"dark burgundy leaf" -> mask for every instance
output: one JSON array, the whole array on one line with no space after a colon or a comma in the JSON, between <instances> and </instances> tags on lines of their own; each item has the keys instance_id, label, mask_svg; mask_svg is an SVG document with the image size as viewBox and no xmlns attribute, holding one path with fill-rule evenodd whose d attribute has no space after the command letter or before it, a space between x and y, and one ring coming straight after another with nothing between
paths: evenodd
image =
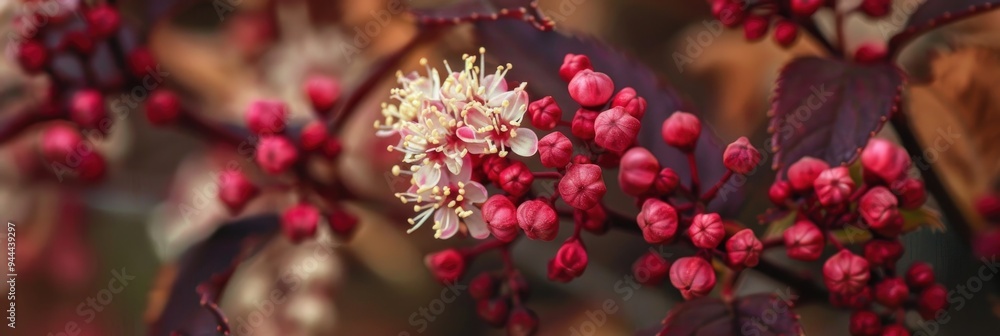
<instances>
[{"instance_id":1,"label":"dark burgundy leaf","mask_svg":"<svg viewBox=\"0 0 1000 336\"><path fill-rule=\"evenodd\" d=\"M533 0L459 0L452 4L444 6L431 8L415 8L411 10L424 25L454 25L466 22L487 21L495 21L501 18L508 18L521 19L541 30L551 30L555 24L538 11L537 1Z\"/></svg>"},{"instance_id":2,"label":"dark burgundy leaf","mask_svg":"<svg viewBox=\"0 0 1000 336\"><path fill-rule=\"evenodd\" d=\"M616 90L628 86L647 99L647 111L643 119L638 141L658 157L661 163L676 170L682 181L689 181L690 174L685 156L680 151L665 144L660 134L660 125L668 116L676 111L692 111L691 107L674 89L661 85L661 81L650 68L597 41L566 36L554 31L539 31L513 19L479 23L476 30L480 41L487 49L487 57L505 63L512 63L513 67L507 77L517 81L529 82L527 88L535 98L552 95L564 110L563 119L570 120L578 106L568 94L567 85L558 75L558 70L567 53L588 55L596 70L608 74L615 82ZM697 144L696 156L703 185L712 185L721 178L725 171L722 161L722 147L707 126ZM740 193L723 193L710 206L716 212L736 211L742 199Z\"/></svg>"},{"instance_id":3,"label":"dark burgundy leaf","mask_svg":"<svg viewBox=\"0 0 1000 336\"><path fill-rule=\"evenodd\" d=\"M763 336L792 335L802 335L803 331L798 321L798 316L791 310L791 306L772 294L755 294L735 299L732 306L728 305L721 299L709 297L701 298L682 303L674 307L664 321L664 325L658 336L698 336L759 335Z\"/></svg>"},{"instance_id":4,"label":"dark burgundy leaf","mask_svg":"<svg viewBox=\"0 0 1000 336\"><path fill-rule=\"evenodd\" d=\"M1000 0L927 0L910 15L903 30L891 38L889 44L889 50L894 54L898 53L905 43L919 35L937 27L1000 7Z\"/></svg>"},{"instance_id":5,"label":"dark burgundy leaf","mask_svg":"<svg viewBox=\"0 0 1000 336\"><path fill-rule=\"evenodd\" d=\"M825 160L832 165L845 165L854 161L860 151L898 108L904 80L902 73L894 64L861 65L839 60L813 57L795 59L781 71L774 97L769 131L773 134L772 144L776 153L774 168L781 169L805 156L809 156Z\"/></svg>"}]
</instances>

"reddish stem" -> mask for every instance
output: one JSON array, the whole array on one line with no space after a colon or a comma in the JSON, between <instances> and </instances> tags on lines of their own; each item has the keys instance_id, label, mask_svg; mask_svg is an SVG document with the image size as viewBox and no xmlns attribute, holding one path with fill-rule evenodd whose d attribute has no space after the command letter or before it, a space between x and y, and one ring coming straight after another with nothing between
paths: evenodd
<instances>
[{"instance_id":1,"label":"reddish stem","mask_svg":"<svg viewBox=\"0 0 1000 336\"><path fill-rule=\"evenodd\" d=\"M722 186L726 184L733 175L733 171L727 170L721 179L710 189L704 194L700 198L701 202L708 203L714 199L717 195Z\"/></svg>"},{"instance_id":2,"label":"reddish stem","mask_svg":"<svg viewBox=\"0 0 1000 336\"><path fill-rule=\"evenodd\" d=\"M763 248L764 250L775 247L782 246L784 245L784 239L781 237L775 237L777 238L773 238L767 239L762 242Z\"/></svg>"},{"instance_id":3,"label":"reddish stem","mask_svg":"<svg viewBox=\"0 0 1000 336\"><path fill-rule=\"evenodd\" d=\"M532 172L532 174L534 178L543 179L560 179L564 176L561 173L557 172Z\"/></svg>"},{"instance_id":4,"label":"reddish stem","mask_svg":"<svg viewBox=\"0 0 1000 336\"><path fill-rule=\"evenodd\" d=\"M699 195L700 187L700 180L697 167L697 162L693 151L687 153L687 158L689 166L691 173L691 192L692 196ZM692 201L696 201L693 198Z\"/></svg>"},{"instance_id":5,"label":"reddish stem","mask_svg":"<svg viewBox=\"0 0 1000 336\"><path fill-rule=\"evenodd\" d=\"M483 253L490 250L495 249L501 248L509 244L509 243L494 239L479 244L470 248L460 251L467 257L473 257Z\"/></svg>"}]
</instances>

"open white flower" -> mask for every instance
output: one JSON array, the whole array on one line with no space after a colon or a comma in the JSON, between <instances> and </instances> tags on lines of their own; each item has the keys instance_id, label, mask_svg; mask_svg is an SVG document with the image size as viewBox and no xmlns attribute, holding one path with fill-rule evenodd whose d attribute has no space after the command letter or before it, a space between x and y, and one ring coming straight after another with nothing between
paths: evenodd
<instances>
[{"instance_id":1,"label":"open white flower","mask_svg":"<svg viewBox=\"0 0 1000 336\"><path fill-rule=\"evenodd\" d=\"M418 214L407 220L412 227L406 232L410 233L421 227L427 220L433 217L433 227L436 231L435 238L447 239L455 235L460 230L460 223L464 223L471 236L478 239L484 239L489 236L489 232L483 219L480 210L475 205L486 201L487 195L485 187L479 183L471 180L472 162L465 162L462 171L457 175L444 175L440 177L435 185L420 186L413 184L408 191L395 194L404 204L415 203L414 210Z\"/></svg>"}]
</instances>

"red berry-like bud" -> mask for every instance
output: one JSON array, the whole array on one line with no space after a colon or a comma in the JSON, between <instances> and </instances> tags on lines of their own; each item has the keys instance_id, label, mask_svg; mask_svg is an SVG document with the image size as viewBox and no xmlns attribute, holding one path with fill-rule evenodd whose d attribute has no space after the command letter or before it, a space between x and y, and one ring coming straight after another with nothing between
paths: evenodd
<instances>
[{"instance_id":1,"label":"red berry-like bud","mask_svg":"<svg viewBox=\"0 0 1000 336\"><path fill-rule=\"evenodd\" d=\"M583 70L594 70L589 59L586 55L567 54L564 59L564 61L559 70L560 77L566 82L570 82L575 76L579 72Z\"/></svg>"},{"instance_id":2,"label":"red berry-like bud","mask_svg":"<svg viewBox=\"0 0 1000 336\"><path fill-rule=\"evenodd\" d=\"M786 248L786 252L789 257L793 259L805 261L815 261L821 256L825 245L825 240L822 232L812 223L806 220L801 220L784 231L783 237Z\"/></svg>"},{"instance_id":3,"label":"red berry-like bud","mask_svg":"<svg viewBox=\"0 0 1000 336\"><path fill-rule=\"evenodd\" d=\"M568 87L570 96L583 107L601 107L609 101L614 92L614 84L611 78L607 75L603 73L585 69L578 72L569 83Z\"/></svg>"},{"instance_id":4,"label":"red berry-like bud","mask_svg":"<svg viewBox=\"0 0 1000 336\"><path fill-rule=\"evenodd\" d=\"M897 195L901 207L907 209L919 209L925 203L927 198L926 191L923 181L913 178L905 178L892 184L893 192Z\"/></svg>"},{"instance_id":5,"label":"red berry-like bud","mask_svg":"<svg viewBox=\"0 0 1000 336\"><path fill-rule=\"evenodd\" d=\"M894 236L899 234L903 226L902 218L898 211L896 196L884 187L878 186L866 192L861 198L858 209L866 223L868 223L872 229L886 236Z\"/></svg>"},{"instance_id":6,"label":"red berry-like bud","mask_svg":"<svg viewBox=\"0 0 1000 336\"><path fill-rule=\"evenodd\" d=\"M624 109L626 113L627 113L636 119L641 120L645 113L647 106L647 101L642 97L638 96L637 92L632 87L625 87L616 94L612 100L611 107L620 107Z\"/></svg>"},{"instance_id":7,"label":"red berry-like bud","mask_svg":"<svg viewBox=\"0 0 1000 336\"><path fill-rule=\"evenodd\" d=\"M718 246L721 242L725 235L725 231L722 222L721 216L716 213L708 213L704 214L699 214L695 215L690 226L686 232L694 245L699 248L712 249Z\"/></svg>"},{"instance_id":8,"label":"red berry-like bud","mask_svg":"<svg viewBox=\"0 0 1000 336\"><path fill-rule=\"evenodd\" d=\"M832 292L847 295L858 293L866 286L870 277L870 270L868 261L861 257L856 255L845 249L839 252L826 261L823 267L823 271L824 281L827 287Z\"/></svg>"},{"instance_id":9,"label":"red berry-like bud","mask_svg":"<svg viewBox=\"0 0 1000 336\"><path fill-rule=\"evenodd\" d=\"M726 245L727 259L730 265L741 265L747 267L753 267L758 264L760 255L763 249L763 244L754 234L752 229L743 229L735 234L727 240Z\"/></svg>"},{"instance_id":10,"label":"red berry-like bud","mask_svg":"<svg viewBox=\"0 0 1000 336\"><path fill-rule=\"evenodd\" d=\"M789 182L794 190L799 191L808 191L812 189L814 185L814 181L818 178L821 173L829 168L829 165L824 161L810 157L804 157L789 167L787 173Z\"/></svg>"},{"instance_id":11,"label":"red berry-like bud","mask_svg":"<svg viewBox=\"0 0 1000 336\"><path fill-rule=\"evenodd\" d=\"M259 189L251 182L246 177L241 171L226 171L219 175L219 189L218 194L219 198L232 215L240 213L248 202L258 195Z\"/></svg>"},{"instance_id":12,"label":"red berry-like bud","mask_svg":"<svg viewBox=\"0 0 1000 336\"><path fill-rule=\"evenodd\" d=\"M858 293L846 295L834 293L830 293L830 301L834 307L845 308L855 310L865 309L869 308L873 300L870 288L866 286Z\"/></svg>"},{"instance_id":13,"label":"red berry-like bud","mask_svg":"<svg viewBox=\"0 0 1000 336\"><path fill-rule=\"evenodd\" d=\"M575 155L571 160L571 163L576 164L589 164L591 163L590 159L586 156L581 154L577 154L579 155Z\"/></svg>"},{"instance_id":14,"label":"red berry-like bud","mask_svg":"<svg viewBox=\"0 0 1000 336\"><path fill-rule=\"evenodd\" d=\"M932 267L928 263L918 261L913 263L908 270L906 274L906 281L908 285L915 290L926 288L933 285L935 282L935 275Z\"/></svg>"},{"instance_id":15,"label":"red berry-like bud","mask_svg":"<svg viewBox=\"0 0 1000 336\"><path fill-rule=\"evenodd\" d=\"M894 309L901 306L909 296L910 292L905 282L899 278L887 278L875 285L875 297L876 301L887 308Z\"/></svg>"},{"instance_id":16,"label":"red berry-like bud","mask_svg":"<svg viewBox=\"0 0 1000 336\"><path fill-rule=\"evenodd\" d=\"M871 264L884 267L890 267L895 265L898 260L903 256L904 249L901 243L897 240L893 240L873 239L866 243L863 250L864 256Z\"/></svg>"},{"instance_id":17,"label":"red berry-like bud","mask_svg":"<svg viewBox=\"0 0 1000 336\"><path fill-rule=\"evenodd\" d=\"M995 222L1000 222L1000 195L986 195L977 199L975 203L975 208L977 212L987 220Z\"/></svg>"},{"instance_id":18,"label":"red berry-like bud","mask_svg":"<svg viewBox=\"0 0 1000 336\"><path fill-rule=\"evenodd\" d=\"M328 136L322 147L322 155L328 159L336 159L343 150L342 144L338 138Z\"/></svg>"},{"instance_id":19,"label":"red berry-like bud","mask_svg":"<svg viewBox=\"0 0 1000 336\"><path fill-rule=\"evenodd\" d=\"M668 167L660 170L660 171L655 180L654 179L653 189L657 195L665 195L673 192L679 184L679 178L674 170Z\"/></svg>"},{"instance_id":20,"label":"red berry-like bud","mask_svg":"<svg viewBox=\"0 0 1000 336\"><path fill-rule=\"evenodd\" d=\"M822 171L814 181L813 187L821 204L828 207L842 204L848 201L855 187L855 184L850 175L850 170L846 167L838 166Z\"/></svg>"},{"instance_id":21,"label":"red berry-like bud","mask_svg":"<svg viewBox=\"0 0 1000 336\"><path fill-rule=\"evenodd\" d=\"M795 41L798 36L798 26L794 23L790 21L784 20L780 20L775 26L774 32L774 36L775 40L780 46L785 47L791 46Z\"/></svg>"},{"instance_id":22,"label":"red berry-like bud","mask_svg":"<svg viewBox=\"0 0 1000 336\"><path fill-rule=\"evenodd\" d=\"M781 208L787 208L787 202L792 193L791 186L787 181L779 180L773 183L770 188L768 196L772 203Z\"/></svg>"},{"instance_id":23,"label":"red berry-like bud","mask_svg":"<svg viewBox=\"0 0 1000 336\"><path fill-rule=\"evenodd\" d=\"M584 210L580 210L578 209L574 210L574 222L582 222L584 229L595 234L603 234L608 230L608 226L606 225L607 217L606 211L602 205L598 204L597 206Z\"/></svg>"},{"instance_id":24,"label":"red berry-like bud","mask_svg":"<svg viewBox=\"0 0 1000 336\"><path fill-rule=\"evenodd\" d=\"M592 140L595 136L595 121L598 116L598 112L584 109L579 109L574 116L571 122L571 134L583 140Z\"/></svg>"},{"instance_id":25,"label":"red berry-like bud","mask_svg":"<svg viewBox=\"0 0 1000 336\"><path fill-rule=\"evenodd\" d=\"M850 324L849 329L852 336L880 336L882 329L881 322L879 316L874 312L866 310L860 310L853 313L850 318Z\"/></svg>"},{"instance_id":26,"label":"red berry-like bud","mask_svg":"<svg viewBox=\"0 0 1000 336\"><path fill-rule=\"evenodd\" d=\"M888 53L885 43L876 42L870 42L862 45L855 51L854 60L859 63L864 64L873 64L887 61Z\"/></svg>"},{"instance_id":27,"label":"red berry-like bud","mask_svg":"<svg viewBox=\"0 0 1000 336\"><path fill-rule=\"evenodd\" d=\"M322 75L312 75L304 82L304 90L314 110L321 115L325 115L331 110L341 94L341 86L338 80L334 77Z\"/></svg>"},{"instance_id":28,"label":"red berry-like bud","mask_svg":"<svg viewBox=\"0 0 1000 336\"><path fill-rule=\"evenodd\" d=\"M327 127L321 120L314 120L303 127L299 139L302 149L306 151L312 151L320 148L326 143L327 135Z\"/></svg>"},{"instance_id":29,"label":"red berry-like bud","mask_svg":"<svg viewBox=\"0 0 1000 336\"><path fill-rule=\"evenodd\" d=\"M509 312L509 308L506 298L498 298L496 299L488 299L478 300L476 306L477 314L489 325L495 327L503 326L507 321Z\"/></svg>"},{"instance_id":30,"label":"red berry-like bud","mask_svg":"<svg viewBox=\"0 0 1000 336\"><path fill-rule=\"evenodd\" d=\"M73 50L80 54L89 55L93 50L94 42L89 35L81 31L72 31L65 34L60 42L60 46L64 48L68 48Z\"/></svg>"},{"instance_id":31,"label":"red berry-like bud","mask_svg":"<svg viewBox=\"0 0 1000 336\"><path fill-rule=\"evenodd\" d=\"M770 20L764 16L752 15L747 17L743 25L745 39L749 41L755 41L763 38L766 34L770 26Z\"/></svg>"},{"instance_id":32,"label":"red berry-like bud","mask_svg":"<svg viewBox=\"0 0 1000 336\"><path fill-rule=\"evenodd\" d=\"M295 163L298 159L298 153L294 145L287 138L280 136L267 136L260 138L257 146L256 157L256 161L266 173L277 175L283 173Z\"/></svg>"},{"instance_id":33,"label":"red berry-like bud","mask_svg":"<svg viewBox=\"0 0 1000 336\"><path fill-rule=\"evenodd\" d=\"M643 234L644 239L651 244L661 244L669 242L673 239L678 228L678 216L676 210L668 204L655 198L649 198L643 204L640 212L637 217L637 222Z\"/></svg>"},{"instance_id":34,"label":"red berry-like bud","mask_svg":"<svg viewBox=\"0 0 1000 336\"><path fill-rule=\"evenodd\" d=\"M911 335L907 328L901 325L898 324L894 325L890 325L883 328L881 336L909 336Z\"/></svg>"},{"instance_id":35,"label":"red berry-like bud","mask_svg":"<svg viewBox=\"0 0 1000 336\"><path fill-rule=\"evenodd\" d=\"M528 112L531 119L532 125L541 130L551 130L556 127L561 120L562 116L562 111L553 97L547 96L528 104Z\"/></svg>"},{"instance_id":36,"label":"red berry-like bud","mask_svg":"<svg viewBox=\"0 0 1000 336\"><path fill-rule=\"evenodd\" d=\"M722 5L717 18L726 26L730 28L735 27L742 22L746 14L744 10L741 2L732 1L734 2L729 2Z\"/></svg>"},{"instance_id":37,"label":"red berry-like bud","mask_svg":"<svg viewBox=\"0 0 1000 336\"><path fill-rule=\"evenodd\" d=\"M567 282L581 275L585 270L588 263L588 256L586 250L579 240L571 239L562 245L558 251L554 259L551 260L548 265L548 278L554 281Z\"/></svg>"},{"instance_id":38,"label":"red berry-like bud","mask_svg":"<svg viewBox=\"0 0 1000 336\"><path fill-rule=\"evenodd\" d=\"M539 140L538 147L540 159L543 166L551 168L564 168L570 161L573 151L573 147L572 143L565 135L560 132L552 132Z\"/></svg>"},{"instance_id":39,"label":"red berry-like bud","mask_svg":"<svg viewBox=\"0 0 1000 336\"><path fill-rule=\"evenodd\" d=\"M538 328L538 319L534 312L525 308L516 308L511 313L506 325L508 336L530 336L535 334Z\"/></svg>"},{"instance_id":40,"label":"red berry-like bud","mask_svg":"<svg viewBox=\"0 0 1000 336\"><path fill-rule=\"evenodd\" d=\"M683 257L675 261L671 267L669 274L672 285L679 290L684 298L689 300L707 295L714 288L716 281L716 276L712 267L706 260L699 257Z\"/></svg>"},{"instance_id":41,"label":"red berry-like bud","mask_svg":"<svg viewBox=\"0 0 1000 336\"><path fill-rule=\"evenodd\" d=\"M85 182L96 182L102 179L106 172L106 161L100 153L95 151L82 155L80 163L76 170L78 179Z\"/></svg>"},{"instance_id":42,"label":"red berry-like bud","mask_svg":"<svg viewBox=\"0 0 1000 336\"><path fill-rule=\"evenodd\" d=\"M555 211L552 206L545 202L537 200L530 200L524 202L517 207L517 220L520 227L529 239L538 240L549 241L553 240L558 232L558 219Z\"/></svg>"},{"instance_id":43,"label":"red berry-like bud","mask_svg":"<svg viewBox=\"0 0 1000 336\"><path fill-rule=\"evenodd\" d=\"M875 138L870 141L861 154L861 161L866 181L881 181L887 184L895 182L904 177L911 163L910 159L906 151L886 139Z\"/></svg>"},{"instance_id":44,"label":"red berry-like bud","mask_svg":"<svg viewBox=\"0 0 1000 336\"><path fill-rule=\"evenodd\" d=\"M892 0L864 0L861 4L860 8L863 12L869 16L876 18L882 17L887 15L891 12L892 6Z\"/></svg>"},{"instance_id":45,"label":"red berry-like bud","mask_svg":"<svg viewBox=\"0 0 1000 336\"><path fill-rule=\"evenodd\" d=\"M637 259L632 266L633 276L638 283L648 286L659 286L669 274L672 263L654 252L647 252Z\"/></svg>"},{"instance_id":46,"label":"red berry-like bud","mask_svg":"<svg viewBox=\"0 0 1000 336\"><path fill-rule=\"evenodd\" d=\"M92 7L86 14L86 19L88 24L88 28L92 36L99 39L103 39L111 36L118 32L121 22L121 18L117 10L113 7L107 4L103 4Z\"/></svg>"},{"instance_id":47,"label":"red berry-like bud","mask_svg":"<svg viewBox=\"0 0 1000 336\"><path fill-rule=\"evenodd\" d=\"M939 284L935 284L922 290L918 296L917 303L917 309L923 319L928 320L932 320L937 318L938 313L942 310L947 308L949 304L947 299L948 293L947 289L943 286Z\"/></svg>"},{"instance_id":48,"label":"red berry-like bud","mask_svg":"<svg viewBox=\"0 0 1000 336\"><path fill-rule=\"evenodd\" d=\"M157 62L151 51L145 47L137 47L128 53L127 57L128 61L129 70L134 77L138 78L142 78L150 72L156 71L157 66Z\"/></svg>"},{"instance_id":49,"label":"red berry-like bud","mask_svg":"<svg viewBox=\"0 0 1000 336\"><path fill-rule=\"evenodd\" d=\"M737 174L745 175L756 169L762 158L762 156L758 150L752 146L747 137L741 137L727 146L723 155L723 163L728 169Z\"/></svg>"},{"instance_id":50,"label":"red berry-like bud","mask_svg":"<svg viewBox=\"0 0 1000 336\"><path fill-rule=\"evenodd\" d=\"M60 162L66 161L68 155L77 151L83 140L78 130L69 124L60 122L47 127L42 133L40 146L43 157L49 161Z\"/></svg>"},{"instance_id":51,"label":"red berry-like bud","mask_svg":"<svg viewBox=\"0 0 1000 336\"><path fill-rule=\"evenodd\" d=\"M444 250L430 254L425 257L425 263L432 274L438 281L444 284L449 284L456 283L464 273L466 268L466 260L463 254L454 248Z\"/></svg>"},{"instance_id":52,"label":"red berry-like bud","mask_svg":"<svg viewBox=\"0 0 1000 336\"><path fill-rule=\"evenodd\" d=\"M674 113L663 122L661 130L661 135L666 144L682 150L682 151L689 152L694 149L701 131L701 124L699 119L694 115L690 113L678 111Z\"/></svg>"},{"instance_id":53,"label":"red berry-like bud","mask_svg":"<svg viewBox=\"0 0 1000 336\"><path fill-rule=\"evenodd\" d=\"M91 89L83 89L75 93L72 98L70 105L70 118L82 128L97 129L103 120L108 119L103 96L99 91Z\"/></svg>"},{"instance_id":54,"label":"red berry-like bud","mask_svg":"<svg viewBox=\"0 0 1000 336\"><path fill-rule=\"evenodd\" d=\"M565 202L576 209L587 209L597 205L605 195L606 191L606 187L602 177L602 171L599 166L591 164L577 164L569 167L558 185L558 191Z\"/></svg>"},{"instance_id":55,"label":"red berry-like bud","mask_svg":"<svg viewBox=\"0 0 1000 336\"><path fill-rule=\"evenodd\" d=\"M282 229L286 236L294 243L298 243L307 238L314 236L317 230L320 213L315 207L309 204L298 204L284 211L282 215Z\"/></svg>"},{"instance_id":56,"label":"red berry-like bud","mask_svg":"<svg viewBox=\"0 0 1000 336\"><path fill-rule=\"evenodd\" d=\"M498 283L497 278L488 273L481 273L474 278L468 285L470 295L477 300L488 300L494 297L497 291Z\"/></svg>"},{"instance_id":57,"label":"red berry-like bud","mask_svg":"<svg viewBox=\"0 0 1000 336\"><path fill-rule=\"evenodd\" d=\"M153 125L160 126L170 124L176 121L180 113L180 102L178 97L173 91L166 89L160 89L152 92L149 98L145 104L145 113L148 121Z\"/></svg>"},{"instance_id":58,"label":"red berry-like bud","mask_svg":"<svg viewBox=\"0 0 1000 336\"><path fill-rule=\"evenodd\" d=\"M251 103L246 114L246 121L250 130L256 134L270 134L283 132L286 126L286 119L288 115L285 104L283 102L271 100L259 100Z\"/></svg>"},{"instance_id":59,"label":"red berry-like bud","mask_svg":"<svg viewBox=\"0 0 1000 336\"><path fill-rule=\"evenodd\" d=\"M653 154L643 147L634 147L626 152L621 158L618 179L619 184L624 192L629 195L638 197L648 192L658 177L660 170L659 164Z\"/></svg>"},{"instance_id":60,"label":"red berry-like bud","mask_svg":"<svg viewBox=\"0 0 1000 336\"><path fill-rule=\"evenodd\" d=\"M628 148L635 140L641 126L639 120L626 113L623 107L614 107L599 114L594 123L595 133L595 143L602 147L615 152L621 152Z\"/></svg>"},{"instance_id":61,"label":"red berry-like bud","mask_svg":"<svg viewBox=\"0 0 1000 336\"><path fill-rule=\"evenodd\" d=\"M27 40L20 43L16 51L16 57L18 62L25 71L30 74L35 74L41 72L48 63L49 59L49 52L45 46L40 42L33 40Z\"/></svg>"},{"instance_id":62,"label":"red berry-like bud","mask_svg":"<svg viewBox=\"0 0 1000 336\"><path fill-rule=\"evenodd\" d=\"M494 237L501 241L508 242L512 241L517 237L518 231L518 225L517 210L509 198L504 195L492 195L482 206L482 215L487 227Z\"/></svg>"},{"instance_id":63,"label":"red berry-like bud","mask_svg":"<svg viewBox=\"0 0 1000 336\"><path fill-rule=\"evenodd\" d=\"M790 0L792 12L796 15L805 17L811 16L820 8L824 5L824 0Z\"/></svg>"},{"instance_id":64,"label":"red berry-like bud","mask_svg":"<svg viewBox=\"0 0 1000 336\"><path fill-rule=\"evenodd\" d=\"M526 164L520 161L514 161L511 165L504 169L499 176L499 186L506 192L510 194L514 197L520 197L527 193L530 189L534 181L534 177Z\"/></svg>"},{"instance_id":65,"label":"red berry-like bud","mask_svg":"<svg viewBox=\"0 0 1000 336\"><path fill-rule=\"evenodd\" d=\"M488 156L483 163L483 169L489 180L495 184L499 184L500 173L512 163L509 159L497 156Z\"/></svg>"},{"instance_id":66,"label":"red berry-like bud","mask_svg":"<svg viewBox=\"0 0 1000 336\"><path fill-rule=\"evenodd\" d=\"M359 219L351 213L339 209L332 212L331 213L328 218L328 225L335 234L344 239L350 239L353 235L359 223Z\"/></svg>"}]
</instances>

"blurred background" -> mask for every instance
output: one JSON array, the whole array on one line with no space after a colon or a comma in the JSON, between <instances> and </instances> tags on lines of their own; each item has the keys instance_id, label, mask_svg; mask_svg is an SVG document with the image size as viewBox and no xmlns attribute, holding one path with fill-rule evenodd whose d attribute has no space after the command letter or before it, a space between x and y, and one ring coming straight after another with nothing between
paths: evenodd
<instances>
[{"instance_id":1,"label":"blurred background","mask_svg":"<svg viewBox=\"0 0 1000 336\"><path fill-rule=\"evenodd\" d=\"M255 170L249 159L181 129L151 127L136 107L99 146L109 159L108 179L96 185L72 185L27 176L39 132L30 130L0 146L0 215L18 224L17 330L0 330L1 335L166 335L171 328L195 324L198 296L192 274L203 277L225 267L248 237L261 237L260 250L237 268L219 303L238 335L502 335L476 318L474 301L461 291L454 302L431 277L421 261L426 253L469 242L433 240L430 234L405 234L405 210L391 197L401 182L387 172L392 158L370 155L384 151L384 144L373 140L371 125L385 96L367 96L343 130L344 156L335 164L317 162L310 166L368 200L347 205L362 221L354 239L346 244L327 239L295 245L281 236L268 235L275 213L293 201L280 194L265 194L238 217L231 217L216 199L215 173L231 160ZM164 84L184 94L186 106L221 124L237 127L250 100L273 97L289 103L293 124L303 124L312 118L300 85L311 72L338 76L346 89L355 86L380 59L404 47L418 32L413 18L404 12L379 18L401 0L127 0L118 2L136 44L146 43L166 72ZM684 94L723 143L747 135L755 145L768 138L766 117L777 72L793 56L820 53L816 44L804 38L787 50L768 40L747 43L741 30L714 31L707 3L693 0L540 0L540 7L561 32L593 36L635 57ZM1000 12L954 24L924 36L907 49L900 64L912 74L911 111L921 137L932 140L941 127L954 126L962 133L934 163L970 222L972 235L925 229L906 236L902 266L921 259L935 265L940 282L950 289L974 277L982 264L970 251L970 240L988 226L971 208L975 198L990 192L1000 170L1000 100ZM568 335L591 323L595 335L629 335L656 328L680 297L670 286L634 288L626 284L633 260L648 249L632 235L613 231L589 242L592 260L585 275L566 286L545 281L545 262L559 246L529 241L516 245L513 257L532 284L530 305L541 317L540 335ZM1000 335L1000 279L985 282L961 309L951 308L951 320L929 335ZM0 41L6 55L0 62L0 118L40 93L44 79L26 75L11 60L8 38ZM466 24L418 46L402 62L404 69L416 69L418 58L454 61L477 48ZM847 313L818 300L797 307L807 335L846 335ZM899 1L893 15L881 22L852 17L849 49L868 41L884 41L916 1ZM750 224L770 205L763 192L772 181L761 173L752 180L739 219ZM739 285L738 294L781 291L785 286L751 271ZM0 33L11 34L21 1L0 0ZM770 256L817 278L819 269L788 260L781 254ZM605 319L593 317L607 299L622 308ZM478 261L468 274L500 267L499 258ZM275 288L289 293L283 303L261 304ZM449 1L413 0L405 4L420 7L441 5ZM389 75L372 92L386 92L394 85ZM371 21L380 25L378 34L358 34ZM114 280L124 285L119 293L108 293ZM706 44L695 39L706 32L712 37ZM56 0L71 9L75 0ZM889 126L880 136L895 137ZM443 307L428 317L420 312Z\"/></svg>"}]
</instances>

